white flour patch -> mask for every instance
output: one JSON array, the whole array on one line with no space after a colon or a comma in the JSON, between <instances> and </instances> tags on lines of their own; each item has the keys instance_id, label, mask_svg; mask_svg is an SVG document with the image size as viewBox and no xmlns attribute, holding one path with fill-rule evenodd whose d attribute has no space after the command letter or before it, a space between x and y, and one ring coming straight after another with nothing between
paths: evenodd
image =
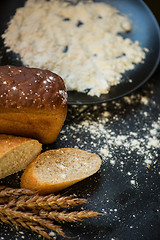
<instances>
[{"instance_id":1,"label":"white flour patch","mask_svg":"<svg viewBox=\"0 0 160 240\"><path fill-rule=\"evenodd\" d=\"M88 94L98 96L109 91L111 86L116 85L121 81L122 75L125 71L134 69L135 65L142 63L145 56L146 48L142 49L138 41L133 42L128 38L121 37L120 33L126 33L132 30L131 23L127 16L121 15L118 10L103 2L80 2L76 5L70 5L66 2L53 0L48 1L42 0L37 1L33 0L28 0L24 7L17 9L16 13L11 20L7 30L2 36L6 45L11 50L20 55L24 65L31 67L36 67L49 70L55 72L63 78L68 90L76 90L82 92L89 91ZM132 81L130 78L128 81Z\"/></svg>"}]
</instances>

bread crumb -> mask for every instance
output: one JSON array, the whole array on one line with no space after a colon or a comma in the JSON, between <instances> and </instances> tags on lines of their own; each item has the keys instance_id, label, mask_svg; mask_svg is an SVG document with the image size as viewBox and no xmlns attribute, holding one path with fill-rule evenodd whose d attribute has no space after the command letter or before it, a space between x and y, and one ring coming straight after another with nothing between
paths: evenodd
<instances>
[{"instance_id":1,"label":"bread crumb","mask_svg":"<svg viewBox=\"0 0 160 240\"><path fill-rule=\"evenodd\" d=\"M56 240L57 239L56 235L52 230L50 233L49 231L49 236L53 238L52 239Z\"/></svg>"},{"instance_id":2,"label":"bread crumb","mask_svg":"<svg viewBox=\"0 0 160 240\"><path fill-rule=\"evenodd\" d=\"M132 185L135 185L136 183L136 181L134 180L132 180L130 181Z\"/></svg>"}]
</instances>

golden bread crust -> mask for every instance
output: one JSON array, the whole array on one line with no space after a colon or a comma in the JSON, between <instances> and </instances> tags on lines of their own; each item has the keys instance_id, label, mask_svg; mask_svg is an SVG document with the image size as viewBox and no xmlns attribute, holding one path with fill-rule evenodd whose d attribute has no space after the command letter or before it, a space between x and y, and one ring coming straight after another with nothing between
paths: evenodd
<instances>
[{"instance_id":1,"label":"golden bread crust","mask_svg":"<svg viewBox=\"0 0 160 240\"><path fill-rule=\"evenodd\" d=\"M17 135L20 136L29 137L38 139L42 143L48 144L55 141L59 133L66 118L67 112L67 94L65 86L62 78L55 74L47 70L43 70L35 68L17 67L8 65L6 66L0 66L0 133Z\"/></svg>"}]
</instances>

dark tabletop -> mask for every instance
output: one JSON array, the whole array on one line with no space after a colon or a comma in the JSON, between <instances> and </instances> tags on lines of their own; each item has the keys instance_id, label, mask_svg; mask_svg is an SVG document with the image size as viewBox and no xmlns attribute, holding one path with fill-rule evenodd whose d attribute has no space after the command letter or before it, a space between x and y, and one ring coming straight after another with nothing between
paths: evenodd
<instances>
[{"instance_id":1,"label":"dark tabletop","mask_svg":"<svg viewBox=\"0 0 160 240\"><path fill-rule=\"evenodd\" d=\"M133 93L116 101L94 105L84 105L80 106L76 105L69 105L67 118L60 134L55 144L43 146L43 150L64 147L76 147L99 154L103 162L101 168L96 174L81 182L67 189L67 194L75 193L80 197L84 197L90 200L84 207L90 210L95 210L104 214L96 218L78 223L70 224L63 224L64 230L68 236L78 240L102 239L109 240L160 240L160 70L159 66L153 76L140 88ZM1 223L0 236L0 240L5 239L42 239L35 234L23 229L19 231L11 227ZM19 179L21 172L0 181L1 184L6 184L13 187L19 186ZM159 21L156 1L145 1L147 2ZM57 235L57 240L64 239Z\"/></svg>"}]
</instances>

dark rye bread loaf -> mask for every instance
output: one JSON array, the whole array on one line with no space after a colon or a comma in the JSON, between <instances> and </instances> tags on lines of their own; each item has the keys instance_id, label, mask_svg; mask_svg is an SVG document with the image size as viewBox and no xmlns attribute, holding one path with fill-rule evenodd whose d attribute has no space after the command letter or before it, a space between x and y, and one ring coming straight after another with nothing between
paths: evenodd
<instances>
[{"instance_id":1,"label":"dark rye bread loaf","mask_svg":"<svg viewBox=\"0 0 160 240\"><path fill-rule=\"evenodd\" d=\"M35 68L19 67L9 65L5 66L0 66L0 133L10 134L34 138L38 139L41 143L51 143L55 141L61 129L66 117L67 111L67 95L65 86L63 81L61 77L47 70L43 70Z\"/></svg>"}]
</instances>

